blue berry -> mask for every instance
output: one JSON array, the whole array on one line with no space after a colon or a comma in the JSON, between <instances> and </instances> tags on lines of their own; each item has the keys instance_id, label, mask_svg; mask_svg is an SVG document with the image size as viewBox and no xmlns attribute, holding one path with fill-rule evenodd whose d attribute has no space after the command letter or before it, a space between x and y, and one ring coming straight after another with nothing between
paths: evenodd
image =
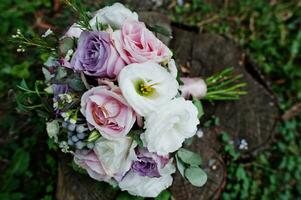
<instances>
[{"instance_id":1,"label":"blue berry","mask_svg":"<svg viewBox=\"0 0 301 200\"><path fill-rule=\"evenodd\" d=\"M87 146L87 148L91 149L94 148L94 143L88 143Z\"/></svg>"},{"instance_id":2,"label":"blue berry","mask_svg":"<svg viewBox=\"0 0 301 200\"><path fill-rule=\"evenodd\" d=\"M79 133L83 133L88 129L83 126L85 125L79 125L76 127L76 131Z\"/></svg>"},{"instance_id":3,"label":"blue berry","mask_svg":"<svg viewBox=\"0 0 301 200\"><path fill-rule=\"evenodd\" d=\"M78 132L77 137L82 140L83 139L84 139L86 135L83 133L79 133Z\"/></svg>"},{"instance_id":4,"label":"blue berry","mask_svg":"<svg viewBox=\"0 0 301 200\"><path fill-rule=\"evenodd\" d=\"M69 146L73 146L74 144L74 142L70 139L68 139L68 144Z\"/></svg>"},{"instance_id":5,"label":"blue berry","mask_svg":"<svg viewBox=\"0 0 301 200\"><path fill-rule=\"evenodd\" d=\"M79 141L79 138L75 135L73 135L72 138L71 138L73 142L75 142Z\"/></svg>"},{"instance_id":6,"label":"blue berry","mask_svg":"<svg viewBox=\"0 0 301 200\"><path fill-rule=\"evenodd\" d=\"M80 141L78 141L77 143L76 141L75 147L78 149L82 149L86 144L84 142Z\"/></svg>"},{"instance_id":7,"label":"blue berry","mask_svg":"<svg viewBox=\"0 0 301 200\"><path fill-rule=\"evenodd\" d=\"M76 125L71 123L68 125L68 130L70 131L74 131L76 127Z\"/></svg>"}]
</instances>

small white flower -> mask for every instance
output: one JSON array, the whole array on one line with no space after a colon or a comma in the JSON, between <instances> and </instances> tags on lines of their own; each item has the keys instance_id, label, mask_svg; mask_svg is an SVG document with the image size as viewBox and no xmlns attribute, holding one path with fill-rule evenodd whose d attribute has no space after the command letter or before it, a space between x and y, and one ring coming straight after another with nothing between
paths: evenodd
<instances>
[{"instance_id":1,"label":"small white flower","mask_svg":"<svg viewBox=\"0 0 301 200\"><path fill-rule=\"evenodd\" d=\"M49 35L53 34L53 32L50 28L41 36L44 38L48 37Z\"/></svg>"},{"instance_id":2,"label":"small white flower","mask_svg":"<svg viewBox=\"0 0 301 200\"><path fill-rule=\"evenodd\" d=\"M187 101L182 98L177 98L159 107L149 115L145 119L145 125L146 131L142 134L141 138L146 146L150 152L155 152L159 155L165 155L169 153L177 150L181 147L184 140L191 137L196 134L197 128L199 121L197 116L198 112L196 108L191 101Z\"/></svg>"},{"instance_id":3,"label":"small white flower","mask_svg":"<svg viewBox=\"0 0 301 200\"><path fill-rule=\"evenodd\" d=\"M248 144L246 140L247 139L242 139L241 141L240 139L239 147L237 147L241 150L248 150Z\"/></svg>"},{"instance_id":4,"label":"small white flower","mask_svg":"<svg viewBox=\"0 0 301 200\"><path fill-rule=\"evenodd\" d=\"M49 137L53 139L54 139L55 142L58 142L58 136L57 136L59 132L60 128L59 123L57 120L52 120L54 121L48 122L46 124L46 130L48 134Z\"/></svg>"},{"instance_id":5,"label":"small white flower","mask_svg":"<svg viewBox=\"0 0 301 200\"><path fill-rule=\"evenodd\" d=\"M202 129L198 129L196 133L196 134L198 138L202 138L204 135L204 131L203 133Z\"/></svg>"},{"instance_id":6,"label":"small white flower","mask_svg":"<svg viewBox=\"0 0 301 200\"><path fill-rule=\"evenodd\" d=\"M101 23L109 25L114 28L119 29L121 28L125 21L130 20L138 21L138 16L136 12L133 12L120 3L116 3L111 6L104 7L104 8L97 11L95 15L90 21L90 25L94 28L96 27L96 23Z\"/></svg>"},{"instance_id":7,"label":"small white flower","mask_svg":"<svg viewBox=\"0 0 301 200\"><path fill-rule=\"evenodd\" d=\"M148 197L153 198L158 196L162 191L170 186L171 186L173 179L171 175L171 174L175 172L175 168L171 160L164 168L160 170L160 173L161 177L155 178L157 177L151 178L147 176L141 176L138 174L132 171L128 172L126 175L119 184L119 188L120 187L122 191L127 191L132 195L137 196Z\"/></svg>"},{"instance_id":8,"label":"small white flower","mask_svg":"<svg viewBox=\"0 0 301 200\"><path fill-rule=\"evenodd\" d=\"M66 61L70 61L71 58L74 52L73 49L69 49L66 54L65 59Z\"/></svg>"},{"instance_id":9,"label":"small white flower","mask_svg":"<svg viewBox=\"0 0 301 200\"><path fill-rule=\"evenodd\" d=\"M118 80L119 85L123 95L127 101L132 107L139 115L144 116L157 109L157 107L169 101L177 95L179 85L175 78L164 68L160 65L156 63L152 62L147 62L143 63L137 63L131 64L122 69L119 75Z\"/></svg>"},{"instance_id":10,"label":"small white flower","mask_svg":"<svg viewBox=\"0 0 301 200\"><path fill-rule=\"evenodd\" d=\"M71 151L69 149L68 143L65 141L63 141L59 143L59 147L63 153L70 153Z\"/></svg>"}]
</instances>

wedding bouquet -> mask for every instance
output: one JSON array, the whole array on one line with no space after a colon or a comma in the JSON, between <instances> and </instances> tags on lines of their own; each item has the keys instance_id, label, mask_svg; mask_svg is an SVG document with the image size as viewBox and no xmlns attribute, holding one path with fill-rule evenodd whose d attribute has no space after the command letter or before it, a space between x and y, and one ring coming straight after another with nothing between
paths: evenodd
<instances>
[{"instance_id":1,"label":"wedding bouquet","mask_svg":"<svg viewBox=\"0 0 301 200\"><path fill-rule=\"evenodd\" d=\"M234 100L246 92L239 90L246 84L240 83L235 83L241 76L234 76L232 67L206 79L196 78L179 77L172 51L161 41L156 36L156 30L150 31L145 24L139 20L138 15L119 3L101 9L92 14L85 12L77 2L66 1L79 15L79 21L72 25L63 37L59 38L50 29L41 37L27 38L19 31L13 36L20 44L18 51L24 52L26 46L35 46L50 55L42 70L45 76L45 80L36 82L35 89L31 90L23 80L19 87L23 92L19 100L19 109L30 109L36 111L47 120L47 131L49 136L62 151L73 155L75 163L84 170L92 178L98 181L104 181L133 195L145 197L156 197L164 190L172 185L173 180L172 175L176 171L176 167L183 176L195 186L200 187L204 185L207 179L207 175L201 168L201 156L181 147L185 141L198 134L199 119L203 114L202 105L200 99L209 100ZM32 103L39 101L39 105Z\"/></svg>"}]
</instances>

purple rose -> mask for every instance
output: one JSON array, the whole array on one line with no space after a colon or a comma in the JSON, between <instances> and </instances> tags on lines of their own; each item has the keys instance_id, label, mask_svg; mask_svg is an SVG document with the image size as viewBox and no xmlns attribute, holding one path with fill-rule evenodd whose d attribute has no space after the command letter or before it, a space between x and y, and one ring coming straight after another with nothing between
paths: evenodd
<instances>
[{"instance_id":1,"label":"purple rose","mask_svg":"<svg viewBox=\"0 0 301 200\"><path fill-rule=\"evenodd\" d=\"M137 158L137 160L133 162L132 166L132 170L141 176L156 177L160 177L160 174L159 169L164 167L167 164L169 160L169 156L160 156L154 153L150 153L147 149L137 147L135 150Z\"/></svg>"},{"instance_id":2,"label":"purple rose","mask_svg":"<svg viewBox=\"0 0 301 200\"><path fill-rule=\"evenodd\" d=\"M72 58L71 63L71 68L77 71L82 71L86 74L91 76L104 77L114 78L118 75L121 70L125 65L125 64L112 44L110 34L106 32L98 31L83 31L79 38L78 45L77 49Z\"/></svg>"}]
</instances>

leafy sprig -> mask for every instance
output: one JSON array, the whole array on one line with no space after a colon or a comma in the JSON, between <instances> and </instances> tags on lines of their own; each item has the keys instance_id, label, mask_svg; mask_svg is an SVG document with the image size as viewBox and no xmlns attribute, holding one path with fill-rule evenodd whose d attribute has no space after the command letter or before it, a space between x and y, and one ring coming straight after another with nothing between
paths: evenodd
<instances>
[{"instance_id":1,"label":"leafy sprig","mask_svg":"<svg viewBox=\"0 0 301 200\"><path fill-rule=\"evenodd\" d=\"M32 35L31 37L27 37L22 33L20 29L17 29L17 33L14 35L12 35L12 41L18 44L19 45L17 51L18 52L25 52L26 48L29 47L36 47L41 50L44 51L48 52L49 54L56 55L58 38L54 37L55 38L55 42L53 44L53 42L46 39L46 37L40 37L36 35Z\"/></svg>"},{"instance_id":2,"label":"leafy sprig","mask_svg":"<svg viewBox=\"0 0 301 200\"><path fill-rule=\"evenodd\" d=\"M91 18L91 17L86 10L82 4L80 0L65 0L65 2L74 12L74 13L78 15L79 21L77 23L81 29L86 30L92 30L92 28L89 22Z\"/></svg>"}]
</instances>

